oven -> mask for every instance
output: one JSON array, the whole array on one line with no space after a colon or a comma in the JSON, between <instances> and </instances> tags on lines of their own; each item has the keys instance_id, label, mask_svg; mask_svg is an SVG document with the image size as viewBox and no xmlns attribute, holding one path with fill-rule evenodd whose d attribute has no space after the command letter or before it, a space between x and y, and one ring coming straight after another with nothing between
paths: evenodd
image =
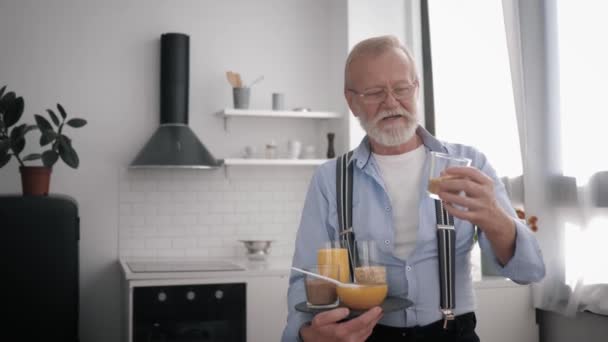
<instances>
[{"instance_id":1,"label":"oven","mask_svg":"<svg viewBox=\"0 0 608 342\"><path fill-rule=\"evenodd\" d=\"M184 285L176 285L141 287L133 287L133 342L246 342L246 283L223 283L221 284Z\"/></svg>"}]
</instances>

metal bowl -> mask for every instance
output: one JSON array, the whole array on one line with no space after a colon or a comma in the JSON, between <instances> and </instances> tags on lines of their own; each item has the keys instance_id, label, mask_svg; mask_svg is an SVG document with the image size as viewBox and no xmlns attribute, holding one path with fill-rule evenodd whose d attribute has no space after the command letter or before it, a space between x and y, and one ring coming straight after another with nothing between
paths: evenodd
<instances>
[{"instance_id":1,"label":"metal bowl","mask_svg":"<svg viewBox=\"0 0 608 342\"><path fill-rule=\"evenodd\" d=\"M270 251L270 247L273 240L238 240L243 243L248 252L246 254L249 260L266 260L267 257Z\"/></svg>"}]
</instances>

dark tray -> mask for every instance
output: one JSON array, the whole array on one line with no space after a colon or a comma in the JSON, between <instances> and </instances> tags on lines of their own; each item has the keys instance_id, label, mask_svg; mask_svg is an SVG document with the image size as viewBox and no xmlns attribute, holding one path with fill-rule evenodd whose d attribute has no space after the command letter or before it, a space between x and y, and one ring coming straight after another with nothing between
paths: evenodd
<instances>
[{"instance_id":1,"label":"dark tray","mask_svg":"<svg viewBox=\"0 0 608 342\"><path fill-rule=\"evenodd\" d=\"M413 305L413 302L408 299L401 298L388 296L380 306L384 313L388 313L405 309ZM334 309L338 307L346 307L342 304L341 304L334 308L309 308L305 302L301 302L296 305L295 308L297 311L314 314L329 310ZM360 315L367 311L353 310L351 308L350 312L349 317L354 317Z\"/></svg>"}]
</instances>

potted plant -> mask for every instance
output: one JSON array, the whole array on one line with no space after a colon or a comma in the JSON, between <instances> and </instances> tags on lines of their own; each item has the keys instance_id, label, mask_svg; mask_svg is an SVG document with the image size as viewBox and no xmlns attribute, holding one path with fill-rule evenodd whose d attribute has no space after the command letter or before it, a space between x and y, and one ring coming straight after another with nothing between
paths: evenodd
<instances>
[{"instance_id":1,"label":"potted plant","mask_svg":"<svg viewBox=\"0 0 608 342\"><path fill-rule=\"evenodd\" d=\"M22 124L14 127L9 131L10 127L16 124L23 114L24 104L22 97L17 97L12 91L3 96L5 86L0 91L0 167L6 165L13 156L19 161L24 195L47 195L49 190L51 169L60 157L68 166L76 169L79 165L78 155L72 145L72 141L65 133L66 126L77 128L86 125L86 120L78 118L68 119L66 112L61 104L57 104L58 116L52 109L46 109L51 122L41 115L34 114L36 125ZM36 128L41 132L39 143L41 147L50 146L43 153L33 153L21 158L20 154L25 147L26 142L25 135ZM36 166L26 165L25 162L42 159L43 166Z\"/></svg>"}]
</instances>

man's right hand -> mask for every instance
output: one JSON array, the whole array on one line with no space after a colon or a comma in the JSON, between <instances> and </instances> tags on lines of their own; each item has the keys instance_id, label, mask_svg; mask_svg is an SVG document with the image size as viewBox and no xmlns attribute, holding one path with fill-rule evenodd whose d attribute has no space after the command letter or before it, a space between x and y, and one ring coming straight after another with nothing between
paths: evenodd
<instances>
[{"instance_id":1,"label":"man's right hand","mask_svg":"<svg viewBox=\"0 0 608 342\"><path fill-rule=\"evenodd\" d=\"M337 323L348 316L349 312L348 308L338 308L320 313L315 316L310 325L303 326L300 330L300 335L304 341L327 342L332 342L336 341L345 342L354 342L365 341L371 334L374 327L382 317L382 311L380 307L374 307L363 314L357 317L342 323Z\"/></svg>"}]
</instances>

